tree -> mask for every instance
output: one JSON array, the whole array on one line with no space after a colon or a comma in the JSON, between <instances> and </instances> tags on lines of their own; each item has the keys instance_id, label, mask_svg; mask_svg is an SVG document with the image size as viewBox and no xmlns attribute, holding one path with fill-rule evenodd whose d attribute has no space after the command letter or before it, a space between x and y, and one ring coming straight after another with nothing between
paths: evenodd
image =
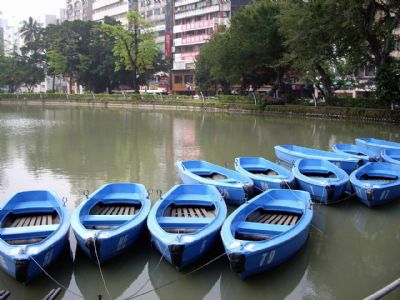
<instances>
[{"instance_id":1,"label":"tree","mask_svg":"<svg viewBox=\"0 0 400 300\"><path fill-rule=\"evenodd\" d=\"M149 31L150 24L136 11L132 11L127 14L128 21L127 28L121 25L116 25L104 24L102 28L109 35L114 37L113 49L113 53L116 59L115 70L118 71L123 69L131 72L132 80L132 85L135 92L139 94L138 76L146 70L152 69L154 58L159 50L155 42L155 37L153 33Z\"/></svg>"},{"instance_id":2,"label":"tree","mask_svg":"<svg viewBox=\"0 0 400 300\"><path fill-rule=\"evenodd\" d=\"M25 43L32 42L38 39L41 33L42 28L41 27L40 23L39 23L31 17L29 17L27 22L25 19L22 23L22 26L19 31L24 40Z\"/></svg>"},{"instance_id":3,"label":"tree","mask_svg":"<svg viewBox=\"0 0 400 300\"><path fill-rule=\"evenodd\" d=\"M276 18L279 13L279 5L273 1L266 0L246 6L238 12L232 18L230 28L225 31L214 34L210 41L202 48L196 63L196 81L199 86L203 86L202 80L208 81L204 86L216 83L224 85L231 83L233 84L241 82L243 90L250 85L254 87L260 85L265 78L265 74L278 83L281 81L282 73L282 65L280 64L284 49ZM212 77L207 80L208 75Z\"/></svg>"}]
</instances>

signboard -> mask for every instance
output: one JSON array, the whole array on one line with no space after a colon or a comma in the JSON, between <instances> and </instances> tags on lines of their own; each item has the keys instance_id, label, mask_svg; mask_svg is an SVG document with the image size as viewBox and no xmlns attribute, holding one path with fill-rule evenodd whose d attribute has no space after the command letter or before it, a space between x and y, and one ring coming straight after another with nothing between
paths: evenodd
<instances>
[{"instance_id":1,"label":"signboard","mask_svg":"<svg viewBox=\"0 0 400 300\"><path fill-rule=\"evenodd\" d=\"M169 32L165 32L165 56L166 58L170 58L171 56L171 33Z\"/></svg>"}]
</instances>

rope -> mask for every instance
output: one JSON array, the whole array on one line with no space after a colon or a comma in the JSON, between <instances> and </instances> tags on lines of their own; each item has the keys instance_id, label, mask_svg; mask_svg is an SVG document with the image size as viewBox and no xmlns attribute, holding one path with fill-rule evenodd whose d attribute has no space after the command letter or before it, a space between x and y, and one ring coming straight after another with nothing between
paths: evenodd
<instances>
[{"instance_id":1,"label":"rope","mask_svg":"<svg viewBox=\"0 0 400 300\"><path fill-rule=\"evenodd\" d=\"M153 269L150 273L149 271L149 277L136 292L132 295L129 297L135 297L147 284L150 280L150 274L152 275L159 267L164 257L166 252L168 249L168 247L165 247L165 249L162 254L158 263Z\"/></svg>"},{"instance_id":2,"label":"rope","mask_svg":"<svg viewBox=\"0 0 400 300\"><path fill-rule=\"evenodd\" d=\"M92 243L94 244L94 248L97 261L100 273L103 283L103 284L108 295L110 299L111 300L112 298L110 293L107 287L105 279L103 275L103 274L100 263L97 251L96 243Z\"/></svg>"},{"instance_id":3,"label":"rope","mask_svg":"<svg viewBox=\"0 0 400 300\"><path fill-rule=\"evenodd\" d=\"M81 295L76 293L69 289L58 281L47 272L32 256L29 256L30 259L40 268L43 273L47 276L57 285L62 288L66 291L74 295L79 298L85 298Z\"/></svg>"},{"instance_id":4,"label":"rope","mask_svg":"<svg viewBox=\"0 0 400 300\"><path fill-rule=\"evenodd\" d=\"M140 294L134 295L132 295L124 299L124 300L128 300L136 298L142 296L160 289L170 285L198 271L212 263L217 260L226 255L226 253L224 252L215 258L211 260L197 268L175 279L165 283L159 286L147 291Z\"/></svg>"}]
</instances>

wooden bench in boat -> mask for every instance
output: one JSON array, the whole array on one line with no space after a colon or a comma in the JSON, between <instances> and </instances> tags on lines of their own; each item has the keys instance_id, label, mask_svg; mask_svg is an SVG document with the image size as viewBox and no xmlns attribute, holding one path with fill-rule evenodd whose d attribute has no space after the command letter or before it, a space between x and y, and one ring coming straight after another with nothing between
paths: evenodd
<instances>
[{"instance_id":1,"label":"wooden bench in boat","mask_svg":"<svg viewBox=\"0 0 400 300\"><path fill-rule=\"evenodd\" d=\"M180 217L195 218L199 218L214 217L215 215L215 207L213 206L184 206L178 205L180 206L171 205L165 210L164 215L164 216L171 217Z\"/></svg>"},{"instance_id":2,"label":"wooden bench in boat","mask_svg":"<svg viewBox=\"0 0 400 300\"><path fill-rule=\"evenodd\" d=\"M365 174L360 177L360 180L370 181L374 181L386 183L390 183L395 181L399 178L398 177L394 175L390 175L372 174Z\"/></svg>"},{"instance_id":3,"label":"wooden bench in boat","mask_svg":"<svg viewBox=\"0 0 400 300\"><path fill-rule=\"evenodd\" d=\"M44 212L44 213L18 214L11 213L7 215L7 216L2 223L1 228L11 227L18 227L37 226L50 225L55 224L59 224L60 220L58 214L54 211L54 207L52 211L53 212L49 213Z\"/></svg>"},{"instance_id":4,"label":"wooden bench in boat","mask_svg":"<svg viewBox=\"0 0 400 300\"><path fill-rule=\"evenodd\" d=\"M94 206L90 211L90 215L133 215L139 212L141 205L130 204L124 203L113 203L109 204L109 203L105 204L101 202L100 202Z\"/></svg>"},{"instance_id":5,"label":"wooden bench in boat","mask_svg":"<svg viewBox=\"0 0 400 300\"><path fill-rule=\"evenodd\" d=\"M301 173L306 176L312 178L337 178L337 177L333 172L324 170L300 170Z\"/></svg>"}]
</instances>

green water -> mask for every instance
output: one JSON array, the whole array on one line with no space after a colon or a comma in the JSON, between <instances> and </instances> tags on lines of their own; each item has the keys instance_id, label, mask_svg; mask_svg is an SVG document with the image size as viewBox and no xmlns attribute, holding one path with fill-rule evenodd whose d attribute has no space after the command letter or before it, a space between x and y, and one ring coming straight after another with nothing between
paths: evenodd
<instances>
[{"instance_id":1,"label":"green water","mask_svg":"<svg viewBox=\"0 0 400 300\"><path fill-rule=\"evenodd\" d=\"M67 197L71 213L83 198L83 190L93 191L105 183L120 181L141 182L148 188L167 190L179 181L174 164L179 159L202 159L219 164L232 166L235 156L261 156L275 161L273 146L279 144L295 144L325 149L336 143L352 143L355 137L373 137L400 141L400 129L398 125L370 124L351 122L279 117L207 113L117 110L82 108L51 108L16 106L0 106L0 202L4 201L14 192L32 189L47 189L55 191L60 197ZM222 253L221 245L216 245L211 254L181 274L164 261L160 261L160 255L145 242L131 249L126 254L103 265L103 273L112 297L123 299L136 293L139 299L284 299L360 299L400 277L400 201L377 209L369 209L355 199L338 205L328 207L316 205L310 237L303 249L286 263L271 271L243 281L230 271L226 256L189 275L184 275ZM54 278L73 292L87 299L96 299L98 294L106 295L98 268L76 248L76 242L71 234L71 255L66 254L48 271ZM12 294L11 299L40 299L57 285L43 275L26 285L22 285L0 270L0 289L8 289ZM80 299L73 294L63 291L60 298ZM400 299L400 290L391 295L387 299ZM174 283L161 287L176 279Z\"/></svg>"}]
</instances>

